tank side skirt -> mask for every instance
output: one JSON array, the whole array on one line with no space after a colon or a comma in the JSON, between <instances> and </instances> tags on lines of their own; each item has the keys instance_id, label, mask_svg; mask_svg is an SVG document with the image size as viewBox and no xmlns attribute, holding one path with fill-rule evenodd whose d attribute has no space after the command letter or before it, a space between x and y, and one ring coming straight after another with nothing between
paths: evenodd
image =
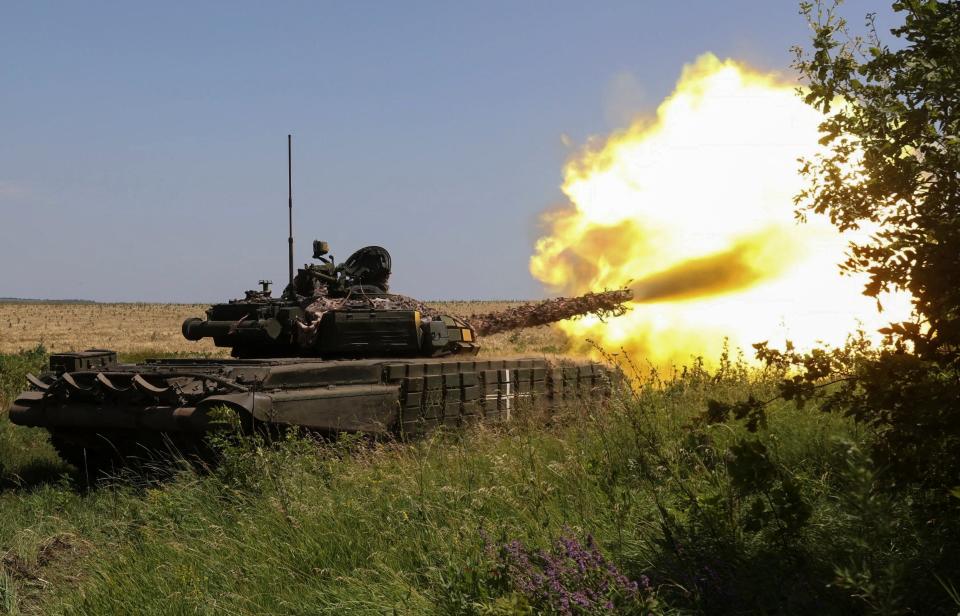
<instances>
[{"instance_id":1,"label":"tank side skirt","mask_svg":"<svg viewBox=\"0 0 960 616\"><path fill-rule=\"evenodd\" d=\"M554 362L541 358L520 358L508 360L481 360L470 362L433 362L415 361L387 364L384 369L384 380L400 384L400 419L398 427L401 434L416 434L425 432L439 425L456 426L468 424L472 421L497 422L511 420L517 408L527 404L554 407L566 400L594 398L601 399L609 395L609 384L616 372L609 367L594 363Z\"/></svg>"},{"instance_id":2,"label":"tank side skirt","mask_svg":"<svg viewBox=\"0 0 960 616\"><path fill-rule=\"evenodd\" d=\"M14 403L9 413L13 423L56 429L108 429L195 432L211 431L226 424L210 410L223 405L258 421L332 431L409 434L425 432L440 425L455 427L478 421L489 422L510 421L519 405L531 404L553 406L564 400L604 397L609 391L609 382L616 372L601 364L531 358L462 360L458 358L416 359L402 360L358 360L261 365L262 370L230 373L233 366L220 368L226 377L199 371L140 372L132 364L129 370L77 371L69 377L76 387L69 387L64 377L46 374L48 389L27 390ZM162 381L165 386L146 389L118 387L145 374L156 383ZM243 378L243 385L227 377Z\"/></svg>"}]
</instances>

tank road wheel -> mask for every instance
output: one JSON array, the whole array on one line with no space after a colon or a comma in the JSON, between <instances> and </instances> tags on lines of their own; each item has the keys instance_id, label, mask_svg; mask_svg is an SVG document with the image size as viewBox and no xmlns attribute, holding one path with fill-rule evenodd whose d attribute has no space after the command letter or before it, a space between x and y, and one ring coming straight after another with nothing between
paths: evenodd
<instances>
[{"instance_id":1,"label":"tank road wheel","mask_svg":"<svg viewBox=\"0 0 960 616\"><path fill-rule=\"evenodd\" d=\"M166 433L82 432L58 433L51 433L50 442L64 461L76 467L85 481L90 482L104 475L111 475L126 470L145 477L158 478L166 476L184 461L202 468L214 458L210 447L200 438L177 437Z\"/></svg>"},{"instance_id":2,"label":"tank road wheel","mask_svg":"<svg viewBox=\"0 0 960 616\"><path fill-rule=\"evenodd\" d=\"M110 441L102 435L96 434L74 434L68 435L53 433L50 437L50 442L61 458L69 464L77 468L83 477L89 482L103 473L107 473L117 468L122 460L122 456L115 448L111 448Z\"/></svg>"}]
</instances>

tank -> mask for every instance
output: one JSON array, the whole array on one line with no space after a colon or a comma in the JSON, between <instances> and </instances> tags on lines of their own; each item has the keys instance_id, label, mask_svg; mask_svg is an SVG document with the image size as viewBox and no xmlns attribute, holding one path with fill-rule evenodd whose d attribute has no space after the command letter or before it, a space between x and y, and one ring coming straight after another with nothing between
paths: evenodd
<instances>
[{"instance_id":1,"label":"tank","mask_svg":"<svg viewBox=\"0 0 960 616\"><path fill-rule=\"evenodd\" d=\"M476 422L507 422L519 407L553 405L565 400L599 400L608 396L618 371L607 365L591 361L537 357L478 357L482 334L543 324L584 313L619 314L630 297L626 290L551 300L514 309L462 318L444 314L411 297L390 293L391 257L383 247L367 246L337 265L325 242L314 242L314 263L303 265L278 297L273 297L270 281L260 281L260 288L246 292L243 298L210 306L204 318L188 318L181 329L187 340L211 339L219 347L230 348L231 359L155 359L136 364L118 364L116 352L98 349L50 355L48 371L27 377L29 388L16 399L8 415L14 424L45 428L65 459L81 467L101 456L132 455L145 448L193 450L210 432L296 426L323 433L347 432L402 437L420 434L441 426L457 427Z\"/></svg>"}]
</instances>

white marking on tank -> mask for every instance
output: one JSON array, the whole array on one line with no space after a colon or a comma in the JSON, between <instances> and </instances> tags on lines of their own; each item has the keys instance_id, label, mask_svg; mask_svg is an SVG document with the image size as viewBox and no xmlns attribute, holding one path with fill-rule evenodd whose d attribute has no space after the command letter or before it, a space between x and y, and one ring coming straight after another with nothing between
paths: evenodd
<instances>
[{"instance_id":1,"label":"white marking on tank","mask_svg":"<svg viewBox=\"0 0 960 616\"><path fill-rule=\"evenodd\" d=\"M505 376L505 399L506 421L510 421L512 399L511 380L511 370L508 369L503 371Z\"/></svg>"}]
</instances>

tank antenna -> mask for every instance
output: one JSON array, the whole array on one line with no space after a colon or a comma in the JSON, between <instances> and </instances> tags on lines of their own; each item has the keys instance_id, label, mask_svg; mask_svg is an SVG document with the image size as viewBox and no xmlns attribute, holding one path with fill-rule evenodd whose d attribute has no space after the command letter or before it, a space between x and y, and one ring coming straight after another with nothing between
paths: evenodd
<instances>
[{"instance_id":1,"label":"tank antenna","mask_svg":"<svg viewBox=\"0 0 960 616\"><path fill-rule=\"evenodd\" d=\"M289 284L293 285L294 277L294 259L293 238L292 215L293 198L292 197L292 136L288 133L288 223L289 227L288 244L288 260Z\"/></svg>"}]
</instances>

